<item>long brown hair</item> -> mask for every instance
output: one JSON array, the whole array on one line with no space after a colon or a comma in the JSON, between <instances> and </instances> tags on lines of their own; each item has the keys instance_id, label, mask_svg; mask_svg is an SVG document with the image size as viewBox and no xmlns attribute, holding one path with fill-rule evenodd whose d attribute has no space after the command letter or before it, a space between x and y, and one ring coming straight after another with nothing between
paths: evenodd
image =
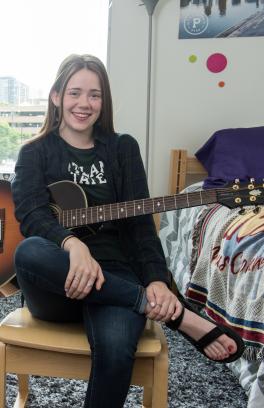
<instances>
[{"instance_id":1,"label":"long brown hair","mask_svg":"<svg viewBox=\"0 0 264 408\"><path fill-rule=\"evenodd\" d=\"M113 112L111 92L108 76L104 65L101 60L94 56L86 54L82 55L73 54L64 59L60 66L54 83L50 91L48 101L48 107L45 119L42 127L36 138L43 137L52 131L58 129L62 121L63 101L64 94L69 80L75 73L84 68L92 71L98 75L101 87L102 97L102 107L100 117L98 118L97 125L99 125L103 131L106 131L107 133L114 132L113 119ZM54 91L61 97L61 105L58 109L54 104L51 97Z\"/></svg>"}]
</instances>

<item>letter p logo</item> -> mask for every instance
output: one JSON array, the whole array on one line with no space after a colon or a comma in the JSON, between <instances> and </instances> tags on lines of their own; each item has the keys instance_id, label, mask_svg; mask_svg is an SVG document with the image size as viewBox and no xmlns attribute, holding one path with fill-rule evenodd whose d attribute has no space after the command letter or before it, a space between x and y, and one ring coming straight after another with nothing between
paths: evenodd
<instances>
[{"instance_id":1,"label":"letter p logo","mask_svg":"<svg viewBox=\"0 0 264 408\"><path fill-rule=\"evenodd\" d=\"M198 13L193 14L193 13L184 18L184 28L187 33L193 36L198 36L203 33L207 29L209 22L208 18L205 14L201 13L197 14Z\"/></svg>"},{"instance_id":2,"label":"letter p logo","mask_svg":"<svg viewBox=\"0 0 264 408\"><path fill-rule=\"evenodd\" d=\"M197 26L199 26L201 23L201 19L198 17L194 18L193 19L193 23L192 28L195 30Z\"/></svg>"}]
</instances>

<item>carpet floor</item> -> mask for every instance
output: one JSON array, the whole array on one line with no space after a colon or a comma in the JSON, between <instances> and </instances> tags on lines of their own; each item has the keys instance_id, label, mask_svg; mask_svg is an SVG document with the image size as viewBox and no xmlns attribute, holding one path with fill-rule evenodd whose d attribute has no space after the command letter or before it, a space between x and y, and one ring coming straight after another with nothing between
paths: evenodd
<instances>
[{"instance_id":1,"label":"carpet floor","mask_svg":"<svg viewBox=\"0 0 264 408\"><path fill-rule=\"evenodd\" d=\"M247 404L247 398L245 393L234 376L228 368L223 365L214 363L208 360L194 349L188 342L179 335L164 328L168 342L170 355L168 408L246 408ZM60 379L56 378L44 378L32 376L30 380L30 397L27 408L81 408L85 393L86 387L86 383L82 381ZM142 389L139 387L131 386L124 408L141 408L142 400ZM11 311L20 306L20 297L17 295L6 299L0 298L0 320ZM16 377L13 375L8 375L7 380L7 403L6 408L12 408L14 403L17 387ZM108 405L106 408L115 408Z\"/></svg>"}]
</instances>

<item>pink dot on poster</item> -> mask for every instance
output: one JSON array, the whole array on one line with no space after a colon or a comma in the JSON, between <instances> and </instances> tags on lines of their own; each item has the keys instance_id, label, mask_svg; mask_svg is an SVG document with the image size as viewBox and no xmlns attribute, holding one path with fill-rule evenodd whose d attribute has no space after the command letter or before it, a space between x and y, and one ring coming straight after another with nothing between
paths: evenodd
<instances>
[{"instance_id":1,"label":"pink dot on poster","mask_svg":"<svg viewBox=\"0 0 264 408\"><path fill-rule=\"evenodd\" d=\"M227 63L227 59L223 54L219 53L215 53L208 57L207 62L207 69L213 73L218 73L222 71L226 68Z\"/></svg>"}]
</instances>

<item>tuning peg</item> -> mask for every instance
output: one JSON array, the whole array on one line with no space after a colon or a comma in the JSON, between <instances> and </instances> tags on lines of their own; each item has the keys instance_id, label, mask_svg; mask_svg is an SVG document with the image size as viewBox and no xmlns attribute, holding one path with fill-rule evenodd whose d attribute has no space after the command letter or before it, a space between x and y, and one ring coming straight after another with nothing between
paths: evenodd
<instances>
[{"instance_id":1,"label":"tuning peg","mask_svg":"<svg viewBox=\"0 0 264 408\"><path fill-rule=\"evenodd\" d=\"M248 189L253 190L255 187L254 182L255 184L255 179L254 178L250 178L250 184L248 185Z\"/></svg>"},{"instance_id":2,"label":"tuning peg","mask_svg":"<svg viewBox=\"0 0 264 408\"><path fill-rule=\"evenodd\" d=\"M239 189L239 185L240 181L238 178L234 180L235 185L234 183L232 187L234 190L238 190Z\"/></svg>"},{"instance_id":3,"label":"tuning peg","mask_svg":"<svg viewBox=\"0 0 264 408\"><path fill-rule=\"evenodd\" d=\"M261 208L260 206L255 206L255 208L253 210L254 213L257 214L260 212Z\"/></svg>"},{"instance_id":4,"label":"tuning peg","mask_svg":"<svg viewBox=\"0 0 264 408\"><path fill-rule=\"evenodd\" d=\"M238 213L241 215L244 215L246 213L246 209L243 207L241 207Z\"/></svg>"}]
</instances>

